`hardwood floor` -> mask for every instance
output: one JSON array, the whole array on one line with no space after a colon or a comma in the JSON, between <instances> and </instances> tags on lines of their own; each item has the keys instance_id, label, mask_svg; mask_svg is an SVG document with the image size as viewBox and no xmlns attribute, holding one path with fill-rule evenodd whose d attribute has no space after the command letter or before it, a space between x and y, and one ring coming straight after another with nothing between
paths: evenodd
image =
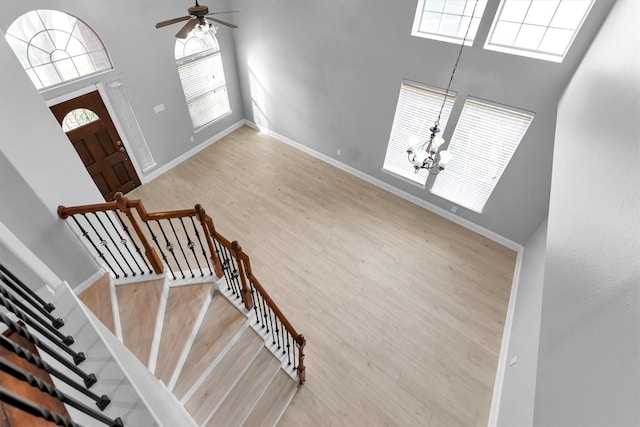
<instances>
[{"instance_id":1,"label":"hardwood floor","mask_svg":"<svg viewBox=\"0 0 640 427\"><path fill-rule=\"evenodd\" d=\"M158 357L154 376L163 381L165 385L169 384L170 380L179 358L186 344L190 332L193 328L201 307L212 284L204 283L205 284L175 287L169 290L164 320L159 347Z\"/></svg>"},{"instance_id":2,"label":"hardwood floor","mask_svg":"<svg viewBox=\"0 0 640 427\"><path fill-rule=\"evenodd\" d=\"M148 364L155 327L163 286L163 280L152 280L147 282L143 282L130 285L117 286L116 290L122 327L123 342L144 365Z\"/></svg>"},{"instance_id":3,"label":"hardwood floor","mask_svg":"<svg viewBox=\"0 0 640 427\"><path fill-rule=\"evenodd\" d=\"M105 273L98 281L78 295L79 299L98 317L113 334L116 334L115 327L111 289L111 281L109 276Z\"/></svg>"},{"instance_id":4,"label":"hardwood floor","mask_svg":"<svg viewBox=\"0 0 640 427\"><path fill-rule=\"evenodd\" d=\"M128 194L131 199L141 198L149 212L190 208L199 202L213 218L219 233L239 242L252 259L253 271L294 326L307 337L307 379L280 421L279 426L361 426L365 425L430 426L485 426L487 421L516 255L513 251L254 130L244 126L153 181Z\"/></svg>"}]
</instances>

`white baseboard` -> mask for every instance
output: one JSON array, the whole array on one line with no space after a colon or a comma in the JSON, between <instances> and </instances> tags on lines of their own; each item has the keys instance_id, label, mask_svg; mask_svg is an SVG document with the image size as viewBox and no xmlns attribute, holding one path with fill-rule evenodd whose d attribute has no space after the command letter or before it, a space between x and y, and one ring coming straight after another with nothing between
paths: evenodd
<instances>
[{"instance_id":1,"label":"white baseboard","mask_svg":"<svg viewBox=\"0 0 640 427\"><path fill-rule=\"evenodd\" d=\"M144 176L146 184L174 167L206 148L210 145L244 125L247 124L247 120L241 120L228 127L207 140L178 157L166 164L160 167L154 171Z\"/></svg>"},{"instance_id":2,"label":"white baseboard","mask_svg":"<svg viewBox=\"0 0 640 427\"><path fill-rule=\"evenodd\" d=\"M255 124L249 122L244 123L284 143L300 150L314 157L368 182L369 183L394 194L412 203L430 211L474 232L479 234L515 251L522 250L522 245L504 237L492 231L478 225L470 221L455 215L448 211L410 194L387 183L362 172L335 159L312 149L302 144L292 140L271 130L258 128Z\"/></svg>"},{"instance_id":3,"label":"white baseboard","mask_svg":"<svg viewBox=\"0 0 640 427\"><path fill-rule=\"evenodd\" d=\"M492 427L496 426L507 363L509 345L513 321L523 254L523 246L494 232L484 228L472 222L454 215L448 211L423 200L360 171L275 132L268 129L261 129L253 123L245 123L249 126L261 131L278 140L302 151L314 157L392 193L402 198L496 242L517 252L517 257L505 322L493 392L488 425Z\"/></svg>"},{"instance_id":4,"label":"white baseboard","mask_svg":"<svg viewBox=\"0 0 640 427\"><path fill-rule=\"evenodd\" d=\"M73 294L78 295L82 292L87 289L101 278L107 273L105 269L101 268L82 283L74 288L73 289Z\"/></svg>"},{"instance_id":5,"label":"white baseboard","mask_svg":"<svg viewBox=\"0 0 640 427\"><path fill-rule=\"evenodd\" d=\"M497 427L498 415L499 415L502 390L508 362L508 354L517 298L522 261L524 250L522 247L518 252L515 266L510 295L504 327L498 363L494 385L490 410L488 423L488 427Z\"/></svg>"}]
</instances>

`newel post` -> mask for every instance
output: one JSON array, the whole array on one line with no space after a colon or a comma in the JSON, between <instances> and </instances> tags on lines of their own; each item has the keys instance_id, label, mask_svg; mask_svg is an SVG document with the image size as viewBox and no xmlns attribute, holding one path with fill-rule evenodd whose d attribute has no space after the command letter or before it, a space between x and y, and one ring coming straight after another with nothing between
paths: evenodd
<instances>
[{"instance_id":1,"label":"newel post","mask_svg":"<svg viewBox=\"0 0 640 427\"><path fill-rule=\"evenodd\" d=\"M151 266L156 274L162 274L164 270L164 266L160 258L155 249L151 245L147 239L135 218L131 212L131 210L128 205L128 200L121 192L117 192L114 197L118 207L121 212L125 213L145 250L145 255Z\"/></svg>"},{"instance_id":2,"label":"newel post","mask_svg":"<svg viewBox=\"0 0 640 427\"><path fill-rule=\"evenodd\" d=\"M215 236L213 222L199 203L195 207L196 215L203 229L209 250L210 256L214 266L215 272L217 278L222 278L224 274L223 268L218 255L217 254L212 238Z\"/></svg>"},{"instance_id":3,"label":"newel post","mask_svg":"<svg viewBox=\"0 0 640 427\"><path fill-rule=\"evenodd\" d=\"M251 311L253 308L253 303L250 290L247 285L246 280L246 276L244 267L244 263L241 255L242 251L240 246L237 241L232 241L232 251L237 263L238 273L240 277L241 283L241 291L240 291L242 300L246 309Z\"/></svg>"},{"instance_id":4,"label":"newel post","mask_svg":"<svg viewBox=\"0 0 640 427\"><path fill-rule=\"evenodd\" d=\"M304 357L305 359L304 349L306 345L306 340L304 335L299 335L294 339L299 346L299 354L297 370L298 375L300 384L304 384L306 379L306 368L304 364Z\"/></svg>"}]
</instances>

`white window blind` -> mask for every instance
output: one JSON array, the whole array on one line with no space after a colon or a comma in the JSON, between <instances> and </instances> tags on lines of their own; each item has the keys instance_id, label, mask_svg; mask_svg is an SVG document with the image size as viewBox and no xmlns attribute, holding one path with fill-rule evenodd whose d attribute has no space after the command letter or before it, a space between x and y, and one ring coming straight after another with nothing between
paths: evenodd
<instances>
[{"instance_id":1,"label":"white window blind","mask_svg":"<svg viewBox=\"0 0 640 427\"><path fill-rule=\"evenodd\" d=\"M219 52L178 66L178 70L194 128L197 129L222 116L230 111L220 53Z\"/></svg>"},{"instance_id":2,"label":"white window blind","mask_svg":"<svg viewBox=\"0 0 640 427\"><path fill-rule=\"evenodd\" d=\"M408 160L406 151L408 144L409 136L416 135L422 143L430 137L430 128L434 125L445 96L443 91L429 88L405 81L402 84L384 163L383 170L424 186L428 176L428 171L424 170L414 173L414 167ZM443 131L445 127L455 100L455 93L450 91L443 109L439 127Z\"/></svg>"},{"instance_id":3,"label":"white window blind","mask_svg":"<svg viewBox=\"0 0 640 427\"><path fill-rule=\"evenodd\" d=\"M448 149L453 156L446 169L438 175L431 190L432 193L481 214L487 201L533 119L533 114L514 110L472 99L467 99Z\"/></svg>"}]
</instances>

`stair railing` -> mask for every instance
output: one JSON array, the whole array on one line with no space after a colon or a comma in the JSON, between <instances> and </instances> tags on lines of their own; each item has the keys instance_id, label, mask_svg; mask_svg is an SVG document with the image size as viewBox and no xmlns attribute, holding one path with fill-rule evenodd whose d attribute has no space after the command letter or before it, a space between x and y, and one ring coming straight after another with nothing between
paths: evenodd
<instances>
[{"instance_id":1,"label":"stair railing","mask_svg":"<svg viewBox=\"0 0 640 427\"><path fill-rule=\"evenodd\" d=\"M140 200L128 200L122 193L116 193L114 202L72 207L58 206L58 214L61 219L71 219L86 242L88 247L93 249L94 254L113 275L117 278L156 273L161 274L167 266L172 279L212 276L220 277L223 275L221 263L212 249L213 245L203 225L197 217L195 209L154 213L148 213ZM129 232L132 227L135 233ZM141 247L144 247L144 257Z\"/></svg>"},{"instance_id":2,"label":"stair railing","mask_svg":"<svg viewBox=\"0 0 640 427\"><path fill-rule=\"evenodd\" d=\"M201 205L196 205L194 209L153 213L148 213L140 200L131 200L116 192L114 202L72 207L58 206L58 214L61 219L72 219L81 235L89 242L87 246L94 249L94 256L100 259L115 277L144 274L143 269L130 268L131 260L122 261L136 254L142 257L140 246L144 247L144 263L152 266L155 273L160 274L168 267L172 279L186 279L190 275L193 279L198 272L205 277L207 266L210 275L225 279L227 290L240 300L248 311L254 311L257 323L266 333L273 347L287 359L287 364L297 372L300 383L305 383L304 349L306 344L305 337L296 331L254 275L248 255L243 252L237 241L230 241L216 231L212 218L206 214ZM116 240L120 240L121 245L127 249L117 249ZM134 229L135 235L129 232L130 226ZM140 222L147 228L144 232ZM108 219L97 220L104 216ZM130 239L121 237L126 234Z\"/></svg>"},{"instance_id":3,"label":"stair railing","mask_svg":"<svg viewBox=\"0 0 640 427\"><path fill-rule=\"evenodd\" d=\"M4 358L0 358L0 370L18 380L23 381L45 393L107 425L115 427L123 425L121 418L113 419L102 414L111 401L106 395L99 395L89 390L97 381L95 374L87 373L78 367L85 359L84 353L73 350L71 346L75 340L70 336L65 336L58 331L64 324L63 320L49 315L56 307L44 301L5 267L0 264L0 306L5 308L0 311L0 322L5 324L8 329L21 336L34 346L50 355L61 366L57 368L44 361L30 350L4 335L0 335L0 347L27 361L34 370L40 369L63 382L93 401L98 410L92 408L78 400L57 390L56 387L34 376L31 371L15 365ZM0 387L1 401L37 416L62 425L76 425L73 421L60 414L56 414L9 389ZM67 370L76 375L82 380L83 385L62 370ZM38 337L27 329L27 325L37 333Z\"/></svg>"},{"instance_id":4,"label":"stair railing","mask_svg":"<svg viewBox=\"0 0 640 427\"><path fill-rule=\"evenodd\" d=\"M256 324L260 326L271 340L271 345L287 359L287 365L297 372L300 385L305 382L304 348L306 344L306 338L297 332L258 280L253 273L249 256L243 250L237 241L231 242L216 231L212 218L208 216L200 205L195 205L200 217L204 218L216 246L220 251L225 250L230 254L229 263L225 258L225 276L229 290L242 299L246 310L253 310L256 318ZM239 276L240 282L236 281Z\"/></svg>"}]
</instances>

